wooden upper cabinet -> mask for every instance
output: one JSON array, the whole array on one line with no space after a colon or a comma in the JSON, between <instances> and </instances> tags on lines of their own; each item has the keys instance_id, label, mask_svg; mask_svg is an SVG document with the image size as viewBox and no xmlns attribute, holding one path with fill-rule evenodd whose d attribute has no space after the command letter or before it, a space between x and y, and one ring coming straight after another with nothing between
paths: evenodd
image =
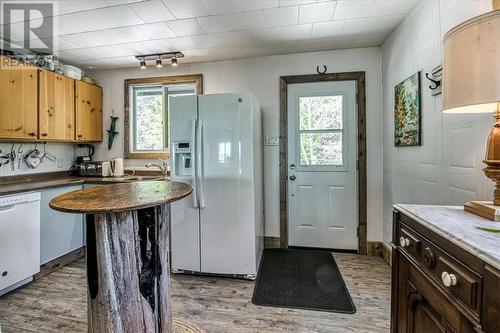
<instances>
[{"instance_id":1,"label":"wooden upper cabinet","mask_svg":"<svg viewBox=\"0 0 500 333\"><path fill-rule=\"evenodd\" d=\"M75 81L74 79L45 70L41 70L39 74L39 138L43 140L68 141L75 141Z\"/></svg>"},{"instance_id":2,"label":"wooden upper cabinet","mask_svg":"<svg viewBox=\"0 0 500 333\"><path fill-rule=\"evenodd\" d=\"M37 139L38 133L38 70L33 67L21 64L19 62L0 56L0 139Z\"/></svg>"},{"instance_id":3,"label":"wooden upper cabinet","mask_svg":"<svg viewBox=\"0 0 500 333\"><path fill-rule=\"evenodd\" d=\"M86 83L82 81L76 81L76 141L102 141L103 137L102 128L102 88L98 86Z\"/></svg>"}]
</instances>

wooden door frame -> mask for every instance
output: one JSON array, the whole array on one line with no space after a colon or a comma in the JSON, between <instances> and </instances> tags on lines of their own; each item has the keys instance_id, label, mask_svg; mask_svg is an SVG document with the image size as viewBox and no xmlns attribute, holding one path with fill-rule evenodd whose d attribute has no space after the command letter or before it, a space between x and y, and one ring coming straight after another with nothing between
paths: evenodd
<instances>
[{"instance_id":1,"label":"wooden door frame","mask_svg":"<svg viewBox=\"0 0 500 333\"><path fill-rule=\"evenodd\" d=\"M363 255L367 254L367 179L366 134L366 95L365 72L361 71L358 72L351 72L323 74L284 76L280 76L280 188L280 248L288 248L288 219L287 212L288 204L287 200L288 196L287 189L288 157L288 122L287 118L288 100L287 92L288 84L307 83L331 81L355 81L357 90L356 96L357 104L357 136L358 140L357 147L357 155L358 165L357 172L358 194L358 253Z\"/></svg>"}]
</instances>

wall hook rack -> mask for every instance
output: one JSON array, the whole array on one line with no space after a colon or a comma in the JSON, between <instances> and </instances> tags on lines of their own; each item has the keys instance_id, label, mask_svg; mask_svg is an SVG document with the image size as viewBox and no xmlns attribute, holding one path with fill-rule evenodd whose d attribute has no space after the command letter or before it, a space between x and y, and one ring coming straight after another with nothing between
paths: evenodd
<instances>
[{"instance_id":1,"label":"wall hook rack","mask_svg":"<svg viewBox=\"0 0 500 333\"><path fill-rule=\"evenodd\" d=\"M326 74L327 70L327 66L326 65L322 65L323 69L324 70L320 71L320 66L318 65L316 69L318 74Z\"/></svg>"},{"instance_id":2,"label":"wall hook rack","mask_svg":"<svg viewBox=\"0 0 500 333\"><path fill-rule=\"evenodd\" d=\"M435 96L441 94L442 90L442 84L441 86L442 78L442 66L440 65L436 67L429 73L424 74L428 80L431 81L431 85L429 85L429 87L432 91L432 96Z\"/></svg>"}]
</instances>

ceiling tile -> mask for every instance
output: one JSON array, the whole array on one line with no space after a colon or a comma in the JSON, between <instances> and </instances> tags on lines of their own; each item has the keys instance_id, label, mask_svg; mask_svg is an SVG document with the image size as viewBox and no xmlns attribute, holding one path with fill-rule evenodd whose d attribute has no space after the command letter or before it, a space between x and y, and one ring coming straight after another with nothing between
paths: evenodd
<instances>
[{"instance_id":1,"label":"ceiling tile","mask_svg":"<svg viewBox=\"0 0 500 333\"><path fill-rule=\"evenodd\" d=\"M281 34L280 27L271 27L269 28L255 29L250 32L252 39L253 44L260 45L264 44L264 45L276 43L279 43L281 38Z\"/></svg>"},{"instance_id":2,"label":"ceiling tile","mask_svg":"<svg viewBox=\"0 0 500 333\"><path fill-rule=\"evenodd\" d=\"M244 11L252 11L271 8L275 8L278 7L278 0L240 0L242 6Z\"/></svg>"},{"instance_id":3,"label":"ceiling tile","mask_svg":"<svg viewBox=\"0 0 500 333\"><path fill-rule=\"evenodd\" d=\"M333 18L333 14L337 3L334 1L325 2L305 5L299 6L299 23L314 23L318 22L329 21Z\"/></svg>"},{"instance_id":4,"label":"ceiling tile","mask_svg":"<svg viewBox=\"0 0 500 333\"><path fill-rule=\"evenodd\" d=\"M123 44L109 45L97 47L94 49L99 53L103 54L103 58L122 57L120 56L135 55L149 53L154 53L154 51L146 48L140 43L125 43Z\"/></svg>"},{"instance_id":5,"label":"ceiling tile","mask_svg":"<svg viewBox=\"0 0 500 333\"><path fill-rule=\"evenodd\" d=\"M103 44L100 44L91 38L87 34L89 33L77 33L79 34L74 34L61 36L59 37L59 41L63 43L69 43L75 46L75 48L85 48L98 46Z\"/></svg>"},{"instance_id":6,"label":"ceiling tile","mask_svg":"<svg viewBox=\"0 0 500 333\"><path fill-rule=\"evenodd\" d=\"M167 23L153 23L151 24L140 25L136 27L149 38L154 39L158 39L174 37L176 36L174 32L165 24Z\"/></svg>"},{"instance_id":7,"label":"ceiling tile","mask_svg":"<svg viewBox=\"0 0 500 333\"><path fill-rule=\"evenodd\" d=\"M354 18L359 18L369 16L369 8L374 2L374 0L358 0L354 1L346 0L339 0L335 10L333 20L340 20Z\"/></svg>"},{"instance_id":8,"label":"ceiling tile","mask_svg":"<svg viewBox=\"0 0 500 333\"><path fill-rule=\"evenodd\" d=\"M208 13L200 0L181 0L183 1L175 0L162 0L170 11L175 17L179 19L199 17L208 15Z\"/></svg>"},{"instance_id":9,"label":"ceiling tile","mask_svg":"<svg viewBox=\"0 0 500 333\"><path fill-rule=\"evenodd\" d=\"M196 19L197 21L205 32L209 33L224 32L233 30L232 25L231 15L218 15L216 16L210 16L198 18Z\"/></svg>"},{"instance_id":10,"label":"ceiling tile","mask_svg":"<svg viewBox=\"0 0 500 333\"><path fill-rule=\"evenodd\" d=\"M314 3L317 1L315 0L279 0L279 7L282 7L295 6L307 4Z\"/></svg>"},{"instance_id":11,"label":"ceiling tile","mask_svg":"<svg viewBox=\"0 0 500 333\"><path fill-rule=\"evenodd\" d=\"M175 18L170 11L169 11L161 0L153 0L132 4L128 6L145 22L148 23L152 23L166 21L174 20Z\"/></svg>"},{"instance_id":12,"label":"ceiling tile","mask_svg":"<svg viewBox=\"0 0 500 333\"><path fill-rule=\"evenodd\" d=\"M264 14L267 26L281 26L297 24L298 22L298 6L293 6L291 7L287 7L271 9L264 10Z\"/></svg>"},{"instance_id":13,"label":"ceiling tile","mask_svg":"<svg viewBox=\"0 0 500 333\"><path fill-rule=\"evenodd\" d=\"M221 46L223 44L223 40L219 33L215 33L213 34L208 34L193 36L193 38L201 48L212 48Z\"/></svg>"},{"instance_id":14,"label":"ceiling tile","mask_svg":"<svg viewBox=\"0 0 500 333\"><path fill-rule=\"evenodd\" d=\"M344 29L344 34L352 35L365 33L384 32L389 32L397 26L403 19L405 15L393 15L389 16L383 16L363 18L351 20L346 21Z\"/></svg>"},{"instance_id":15,"label":"ceiling tile","mask_svg":"<svg viewBox=\"0 0 500 333\"><path fill-rule=\"evenodd\" d=\"M194 49L198 47L199 47L195 40L190 36L186 37L182 37L172 38L168 39L168 41L172 47L178 50L182 51L190 49Z\"/></svg>"},{"instance_id":16,"label":"ceiling tile","mask_svg":"<svg viewBox=\"0 0 500 333\"><path fill-rule=\"evenodd\" d=\"M332 21L334 22L329 22L317 23L313 24L311 37L314 38L322 38L342 35L344 29L345 21Z\"/></svg>"},{"instance_id":17,"label":"ceiling tile","mask_svg":"<svg viewBox=\"0 0 500 333\"><path fill-rule=\"evenodd\" d=\"M269 55L270 50L266 47L243 47L243 52L245 57L252 57Z\"/></svg>"},{"instance_id":18,"label":"ceiling tile","mask_svg":"<svg viewBox=\"0 0 500 333\"><path fill-rule=\"evenodd\" d=\"M295 25L291 26L281 27L281 41L300 40L306 40L311 38L312 28L312 24L303 24L299 25Z\"/></svg>"},{"instance_id":19,"label":"ceiling tile","mask_svg":"<svg viewBox=\"0 0 500 333\"><path fill-rule=\"evenodd\" d=\"M74 13L76 14L63 15L58 17L58 28L61 34L63 35L84 32L90 30L83 20L84 15L80 13Z\"/></svg>"},{"instance_id":20,"label":"ceiling tile","mask_svg":"<svg viewBox=\"0 0 500 333\"><path fill-rule=\"evenodd\" d=\"M61 15L83 11L93 10L95 9L123 4L123 1L117 0L89 0L85 1L65 0L59 0L55 2L57 5L56 9L57 15Z\"/></svg>"},{"instance_id":21,"label":"ceiling tile","mask_svg":"<svg viewBox=\"0 0 500 333\"><path fill-rule=\"evenodd\" d=\"M198 23L195 19L184 19L182 20L178 20L174 21L166 22L167 26L178 36L187 36L206 33L205 32Z\"/></svg>"},{"instance_id":22,"label":"ceiling tile","mask_svg":"<svg viewBox=\"0 0 500 333\"><path fill-rule=\"evenodd\" d=\"M252 37L249 31L233 31L235 32L230 32L220 33L220 35L223 41L223 45L242 45L251 43Z\"/></svg>"},{"instance_id":23,"label":"ceiling tile","mask_svg":"<svg viewBox=\"0 0 500 333\"><path fill-rule=\"evenodd\" d=\"M239 12L243 10L239 0L202 0L203 4L210 15L214 15Z\"/></svg>"},{"instance_id":24,"label":"ceiling tile","mask_svg":"<svg viewBox=\"0 0 500 333\"><path fill-rule=\"evenodd\" d=\"M160 53L176 51L174 47L171 44L168 39L159 39L161 40L156 40L144 41L140 42L139 45L141 50L147 50L147 53Z\"/></svg>"},{"instance_id":25,"label":"ceiling tile","mask_svg":"<svg viewBox=\"0 0 500 333\"><path fill-rule=\"evenodd\" d=\"M370 16L390 15L403 14L407 14L416 6L419 1L417 0L393 1L395 0L377 0L370 6L369 10Z\"/></svg>"},{"instance_id":26,"label":"ceiling tile","mask_svg":"<svg viewBox=\"0 0 500 333\"><path fill-rule=\"evenodd\" d=\"M85 31L90 31L99 30L142 24L145 22L129 8L126 6L115 6L95 10L64 15L59 18L68 20L81 26L82 24L85 28ZM75 32L83 32L81 31L72 31ZM61 20L59 24L61 27Z\"/></svg>"},{"instance_id":27,"label":"ceiling tile","mask_svg":"<svg viewBox=\"0 0 500 333\"><path fill-rule=\"evenodd\" d=\"M264 16L262 11L254 11L252 12L248 12L233 14L230 15L229 20L230 21L232 30L243 30L254 29L265 26L265 21Z\"/></svg>"}]
</instances>

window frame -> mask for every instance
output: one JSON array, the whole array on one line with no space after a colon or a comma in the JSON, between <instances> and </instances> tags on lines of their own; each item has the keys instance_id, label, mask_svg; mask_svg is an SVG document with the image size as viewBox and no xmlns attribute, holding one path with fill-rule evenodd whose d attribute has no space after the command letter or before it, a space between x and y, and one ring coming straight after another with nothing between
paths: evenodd
<instances>
[{"instance_id":1,"label":"window frame","mask_svg":"<svg viewBox=\"0 0 500 333\"><path fill-rule=\"evenodd\" d=\"M194 84L196 87L196 94L203 94L203 74L195 74L193 75L185 75L143 78L127 79L124 82L124 157L127 159L168 159L170 154L168 150L162 151L134 151L132 146L133 142L134 129L133 118L134 107L131 105L132 89L133 87L144 86L152 86L156 85L162 87L162 94L165 98L164 86L175 84ZM165 101L163 101L163 107L165 110ZM168 136L168 129L164 135ZM163 141L168 140L166 136ZM164 122L169 120L164 119Z\"/></svg>"},{"instance_id":2,"label":"window frame","mask_svg":"<svg viewBox=\"0 0 500 333\"><path fill-rule=\"evenodd\" d=\"M296 109L294 114L295 120L295 134L296 138L295 143L296 143L295 152L298 162L296 166L298 171L308 171L329 172L333 171L342 172L347 172L349 168L347 157L348 150L347 152L346 140L348 133L348 118L346 113L348 109L347 93L343 91L308 93L297 95L295 101ZM329 129L307 130L300 130L300 98L307 97L323 97L325 96L342 96L342 129ZM341 133L342 137L342 165L301 165L301 141L302 143L301 133L321 134L336 133Z\"/></svg>"}]
</instances>

